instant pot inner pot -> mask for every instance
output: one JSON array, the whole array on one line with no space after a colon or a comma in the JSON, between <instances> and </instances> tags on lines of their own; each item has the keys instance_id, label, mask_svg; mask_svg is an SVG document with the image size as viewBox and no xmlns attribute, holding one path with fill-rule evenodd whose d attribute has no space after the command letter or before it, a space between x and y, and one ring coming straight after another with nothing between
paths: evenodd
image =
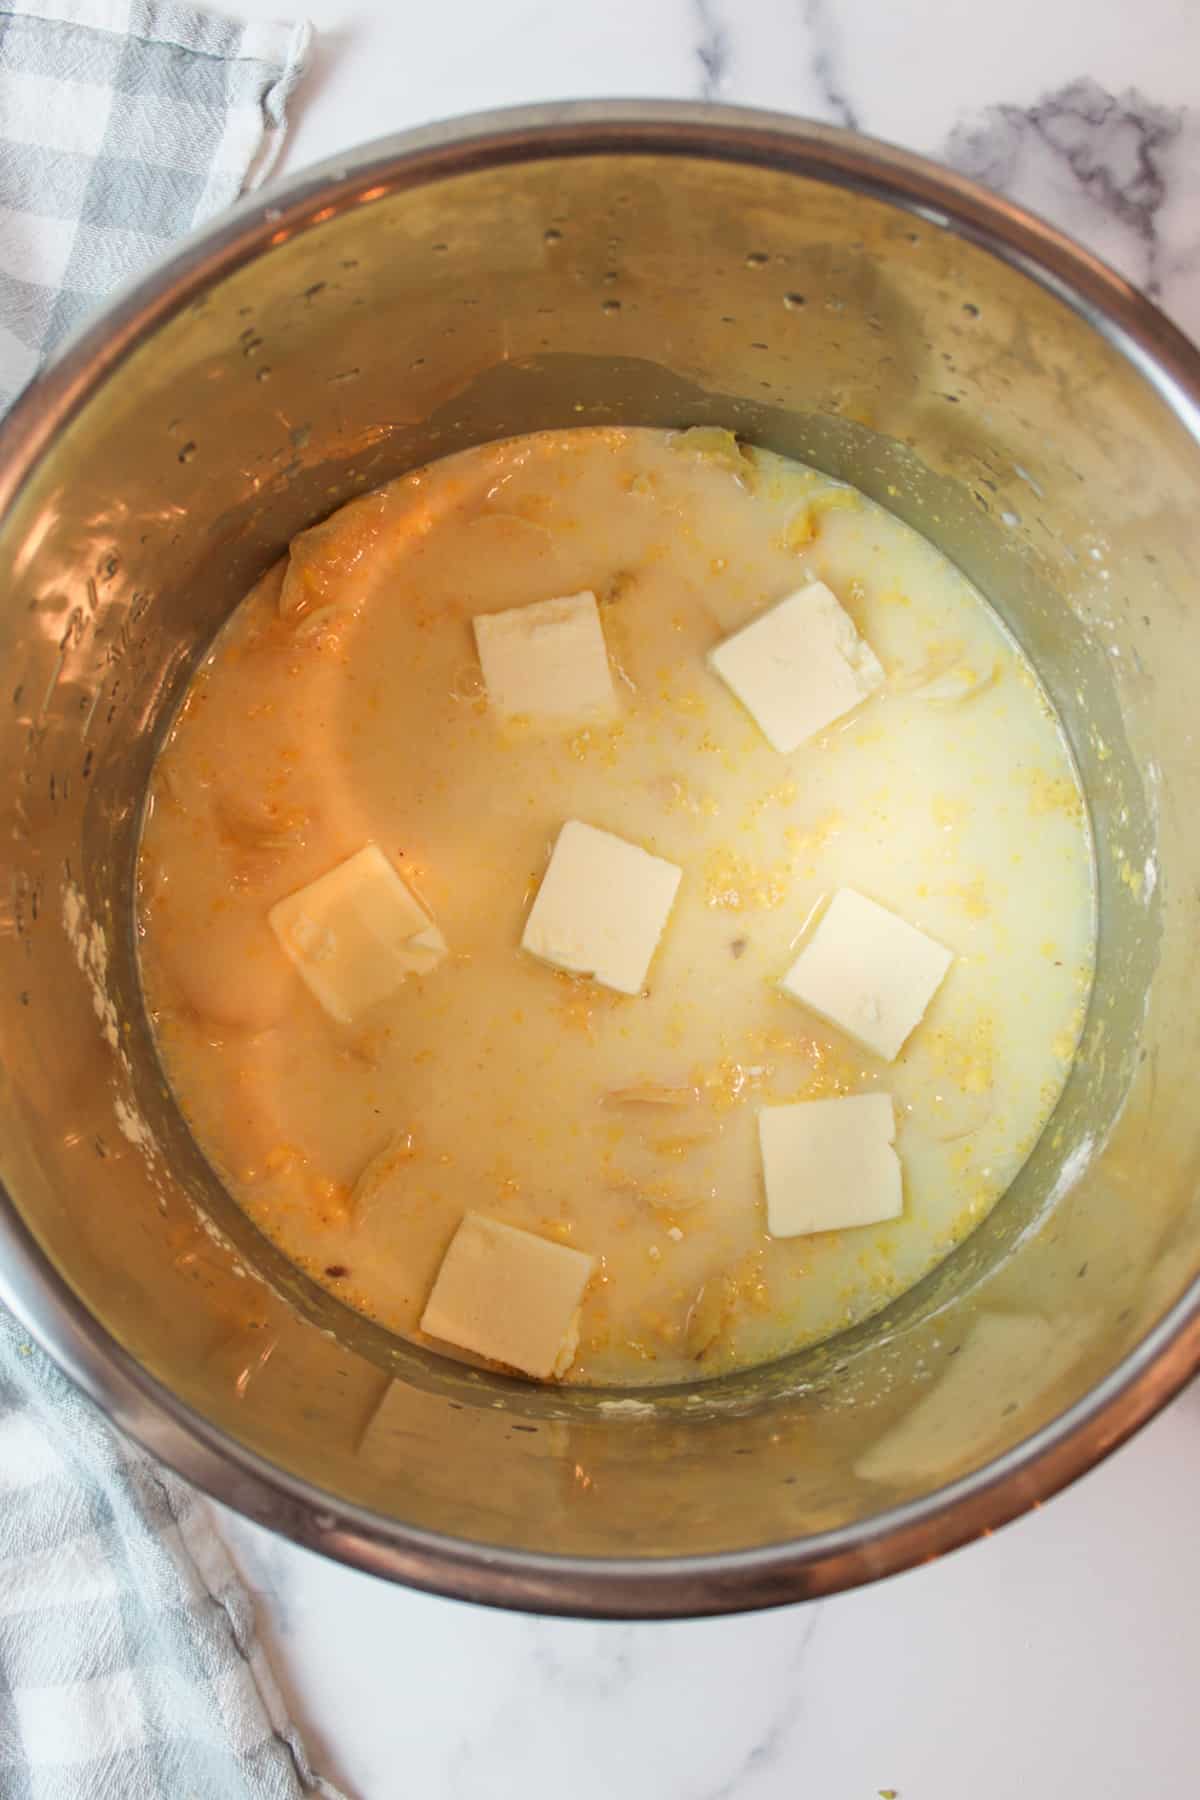
<instances>
[{"instance_id":1,"label":"instant pot inner pot","mask_svg":"<svg viewBox=\"0 0 1200 1800\"><path fill-rule=\"evenodd\" d=\"M1197 1271L1196 972L1197 784L1191 670L1200 665L1195 589L1200 458L1195 444L1134 364L1062 301L982 248L893 204L784 170L682 155L616 153L398 171L282 208L239 267L210 254L208 286L137 333L134 346L93 379L30 473L4 525L4 810L14 886L0 946L5 1063L4 1177L22 1217L68 1283L125 1348L211 1425L341 1501L487 1546L630 1558L747 1549L846 1525L925 1494L1009 1449L1093 1387L1162 1315ZM855 483L948 551L991 600L1038 666L1068 728L1093 813L1101 932L1096 986L1080 1057L1053 1120L1006 1199L930 1279L862 1328L768 1369L646 1397L536 1388L445 1363L359 1319L292 1269L231 1204L191 1142L159 1073L138 993L131 879L141 799L159 735L198 657L254 577L315 517L415 465L484 440L545 427L716 424Z\"/></svg>"}]
</instances>

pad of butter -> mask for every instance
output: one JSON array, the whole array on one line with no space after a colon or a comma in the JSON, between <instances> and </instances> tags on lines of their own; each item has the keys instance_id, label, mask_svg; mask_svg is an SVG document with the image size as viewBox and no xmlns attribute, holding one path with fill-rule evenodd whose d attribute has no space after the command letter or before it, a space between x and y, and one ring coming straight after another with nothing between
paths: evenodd
<instances>
[{"instance_id":1,"label":"pad of butter","mask_svg":"<svg viewBox=\"0 0 1200 1800\"><path fill-rule=\"evenodd\" d=\"M322 1007L338 1021L346 1024L396 991L410 974L431 971L447 954L447 943L382 851L371 843L335 868L271 908L267 918L278 942Z\"/></svg>"},{"instance_id":2,"label":"pad of butter","mask_svg":"<svg viewBox=\"0 0 1200 1800\"><path fill-rule=\"evenodd\" d=\"M619 837L575 820L562 825L545 875L529 915L521 941L522 949L562 970L586 975L617 992L633 995L642 991L653 955L672 907L682 874L681 868Z\"/></svg>"},{"instance_id":3,"label":"pad of butter","mask_svg":"<svg viewBox=\"0 0 1200 1800\"><path fill-rule=\"evenodd\" d=\"M490 708L501 720L525 715L533 719L570 719L609 712L614 704L614 689L595 594L587 591L492 614L476 615L472 620Z\"/></svg>"},{"instance_id":4,"label":"pad of butter","mask_svg":"<svg viewBox=\"0 0 1200 1800\"><path fill-rule=\"evenodd\" d=\"M901 1168L894 1146L895 1122L891 1095L873 1094L763 1107L758 1115L769 1233L777 1238L870 1225L900 1216L903 1206Z\"/></svg>"},{"instance_id":5,"label":"pad of butter","mask_svg":"<svg viewBox=\"0 0 1200 1800\"><path fill-rule=\"evenodd\" d=\"M954 958L952 952L880 905L850 889L838 890L810 939L781 982L782 990L846 1033L860 1045L889 1062L893 1061L921 1019Z\"/></svg>"},{"instance_id":6,"label":"pad of butter","mask_svg":"<svg viewBox=\"0 0 1200 1800\"><path fill-rule=\"evenodd\" d=\"M825 583L813 582L782 600L707 654L709 665L747 709L774 749L787 754L867 699L884 683L884 672L872 649L858 634L853 622Z\"/></svg>"},{"instance_id":7,"label":"pad of butter","mask_svg":"<svg viewBox=\"0 0 1200 1800\"><path fill-rule=\"evenodd\" d=\"M475 1212L467 1212L448 1248L421 1319L422 1332L542 1380L566 1372L574 1358L578 1342L580 1304L596 1265L594 1257Z\"/></svg>"}]
</instances>

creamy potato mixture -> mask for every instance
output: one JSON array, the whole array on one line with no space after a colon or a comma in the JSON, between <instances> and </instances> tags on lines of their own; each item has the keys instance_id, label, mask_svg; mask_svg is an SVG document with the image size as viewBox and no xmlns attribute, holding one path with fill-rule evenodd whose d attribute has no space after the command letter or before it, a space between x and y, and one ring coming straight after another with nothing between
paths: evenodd
<instances>
[{"instance_id":1,"label":"creamy potato mixture","mask_svg":"<svg viewBox=\"0 0 1200 1800\"><path fill-rule=\"evenodd\" d=\"M1047 1123L1074 1055L1089 993L1094 927L1092 860L1083 799L1061 730L1033 671L976 590L932 546L872 501L814 471L704 429L553 431L467 451L400 479L304 533L239 606L192 683L151 781L140 859L139 917L144 988L166 1071L198 1142L246 1213L314 1280L397 1334L542 1378L628 1385L690 1380L783 1355L865 1318L926 1274L995 1205Z\"/></svg>"}]
</instances>

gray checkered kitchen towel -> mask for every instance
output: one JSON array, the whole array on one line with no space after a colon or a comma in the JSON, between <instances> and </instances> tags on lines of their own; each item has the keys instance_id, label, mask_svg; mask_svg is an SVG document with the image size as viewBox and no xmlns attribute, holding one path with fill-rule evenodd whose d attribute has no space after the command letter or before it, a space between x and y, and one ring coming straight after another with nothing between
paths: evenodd
<instances>
[{"instance_id":1,"label":"gray checkered kitchen towel","mask_svg":"<svg viewBox=\"0 0 1200 1800\"><path fill-rule=\"evenodd\" d=\"M217 1536L207 1503L115 1435L100 1415L0 1311L0 1800L296 1800L305 1793L339 1798L309 1767L256 1638L252 1607ZM279 145L286 98L299 72L307 42L307 27L239 25L166 0L0 0L0 412L33 373L43 353L119 282L266 171Z\"/></svg>"},{"instance_id":2,"label":"gray checkered kitchen towel","mask_svg":"<svg viewBox=\"0 0 1200 1800\"><path fill-rule=\"evenodd\" d=\"M308 1793L339 1800L337 1790L312 1774L256 1637L252 1606L213 1527L208 1503L115 1434L97 1411L26 1338L12 1317L0 1311L0 1795L5 1800L296 1800Z\"/></svg>"},{"instance_id":3,"label":"gray checkered kitchen towel","mask_svg":"<svg viewBox=\"0 0 1200 1800\"><path fill-rule=\"evenodd\" d=\"M238 23L168 0L0 0L0 411L32 376L42 355L117 285L268 172L282 140L285 104L302 68L309 27Z\"/></svg>"}]
</instances>

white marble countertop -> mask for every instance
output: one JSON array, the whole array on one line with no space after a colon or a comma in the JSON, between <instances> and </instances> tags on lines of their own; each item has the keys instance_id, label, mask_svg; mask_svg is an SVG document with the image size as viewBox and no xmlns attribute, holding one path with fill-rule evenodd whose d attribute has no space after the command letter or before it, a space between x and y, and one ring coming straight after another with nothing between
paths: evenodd
<instances>
[{"instance_id":1,"label":"white marble countertop","mask_svg":"<svg viewBox=\"0 0 1200 1800\"><path fill-rule=\"evenodd\" d=\"M283 1687L319 1767L356 1800L542 1800L566 1792L582 1800L870 1800L891 1789L903 1800L1151 1800L1190 1790L1200 1735L1194 1685L1200 1662L1200 1537L1193 1528L1200 1477L1200 1389L1193 1389L1134 1442L1047 1508L947 1560L847 1596L767 1615L671 1625L596 1625L495 1615L396 1589L304 1553L223 1512L220 1524L261 1603L262 1625ZM949 161L1044 212L1149 289L1191 334L1200 337L1200 9L1190 0L1011 0L999 11L946 0L508 0L313 0L313 66L295 105L284 171L387 131L466 110L569 96L712 96L840 121ZM228 0L246 15L273 15L275 0Z\"/></svg>"}]
</instances>

